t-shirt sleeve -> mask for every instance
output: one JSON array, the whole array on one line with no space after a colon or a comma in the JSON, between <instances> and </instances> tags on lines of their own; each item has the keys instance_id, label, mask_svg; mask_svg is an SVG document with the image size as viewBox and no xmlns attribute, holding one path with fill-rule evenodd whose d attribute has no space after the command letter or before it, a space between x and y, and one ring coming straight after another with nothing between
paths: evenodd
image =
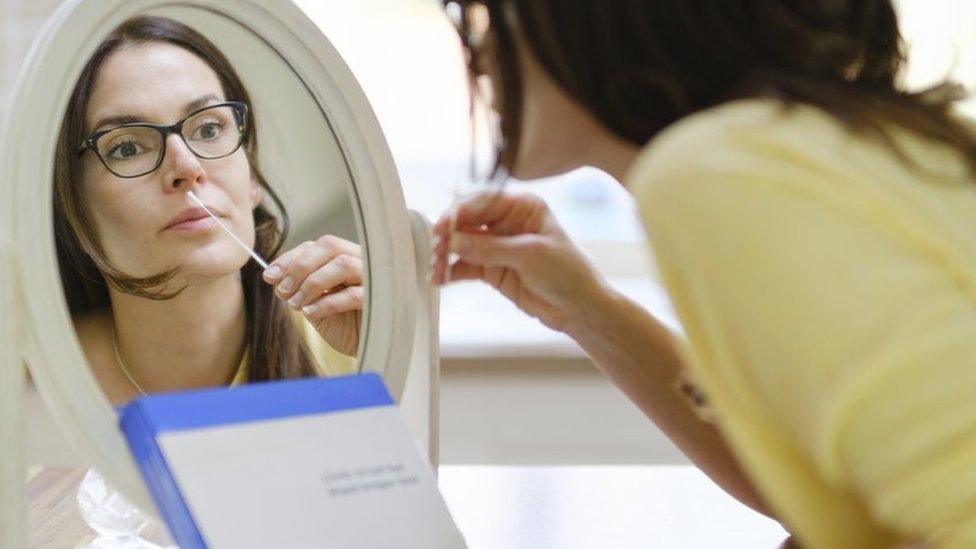
<instances>
[{"instance_id":1,"label":"t-shirt sleeve","mask_svg":"<svg viewBox=\"0 0 976 549\"><path fill-rule=\"evenodd\" d=\"M674 302L692 349L693 370L708 369L714 390L722 390L728 400L762 407L810 460L826 482L852 489L882 525L909 538L924 532L949 545L976 546L976 291L973 279L938 240L928 237L897 202L798 146L767 142L758 134L725 135L695 131L650 147L629 177L664 281Z\"/></svg>"},{"instance_id":2,"label":"t-shirt sleeve","mask_svg":"<svg viewBox=\"0 0 976 549\"><path fill-rule=\"evenodd\" d=\"M311 351L318 367L320 376L329 377L355 374L358 370L358 362L356 357L346 355L333 348L299 312L295 316L295 322L299 325L306 343Z\"/></svg>"}]
</instances>

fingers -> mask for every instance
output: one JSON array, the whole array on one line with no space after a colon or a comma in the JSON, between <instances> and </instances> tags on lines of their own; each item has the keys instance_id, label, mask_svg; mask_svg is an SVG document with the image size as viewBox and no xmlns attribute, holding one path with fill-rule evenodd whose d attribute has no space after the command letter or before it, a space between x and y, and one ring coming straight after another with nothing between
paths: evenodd
<instances>
[{"instance_id":1,"label":"fingers","mask_svg":"<svg viewBox=\"0 0 976 549\"><path fill-rule=\"evenodd\" d=\"M455 208L457 225L490 225L510 215L510 210L523 202L533 202L534 195L519 192L505 191L501 189L486 189L463 198L456 203Z\"/></svg>"},{"instance_id":2,"label":"fingers","mask_svg":"<svg viewBox=\"0 0 976 549\"><path fill-rule=\"evenodd\" d=\"M459 260L478 265L519 268L524 264L527 256L538 250L541 237L532 234L507 237L499 237L481 234L463 233L456 233L451 242L451 252L457 254Z\"/></svg>"},{"instance_id":3,"label":"fingers","mask_svg":"<svg viewBox=\"0 0 976 549\"><path fill-rule=\"evenodd\" d=\"M485 280L486 269L482 266L474 265L461 261L453 264L450 274L450 280L447 280L443 283L457 282L467 280Z\"/></svg>"},{"instance_id":4,"label":"fingers","mask_svg":"<svg viewBox=\"0 0 976 549\"><path fill-rule=\"evenodd\" d=\"M362 310L365 296L364 286L351 286L330 294L325 295L306 305L302 309L303 314L314 326L332 315L358 310Z\"/></svg>"},{"instance_id":5,"label":"fingers","mask_svg":"<svg viewBox=\"0 0 976 549\"><path fill-rule=\"evenodd\" d=\"M498 190L493 189L479 192L459 200L440 218L433 228L433 234L446 238L451 229L458 230L465 227L485 227L494 234L503 235L511 235L527 232L538 232L542 227L542 223L548 213L548 208L542 199L532 194Z\"/></svg>"},{"instance_id":6,"label":"fingers","mask_svg":"<svg viewBox=\"0 0 976 549\"><path fill-rule=\"evenodd\" d=\"M308 275L297 290L292 294L288 301L289 306L294 309L302 308L306 305L315 301L321 296L340 286L344 287L359 286L363 284L363 264L361 258L348 255L341 255Z\"/></svg>"},{"instance_id":7,"label":"fingers","mask_svg":"<svg viewBox=\"0 0 976 549\"><path fill-rule=\"evenodd\" d=\"M270 263L268 268L263 272L263 278L268 282L273 284L278 282L284 277L284 268L288 266L295 257L316 244L312 241L307 241L300 244L294 248L284 253Z\"/></svg>"},{"instance_id":8,"label":"fingers","mask_svg":"<svg viewBox=\"0 0 976 549\"><path fill-rule=\"evenodd\" d=\"M342 264L347 268L355 267L356 263L351 259L359 259L361 255L361 248L356 244L334 236L327 235L317 240L303 243L274 260L263 275L265 281L276 286L276 294L285 299L289 299L299 290L309 275L331 262L340 257L349 256L349 259L344 259ZM358 261L359 270L361 273L361 261Z\"/></svg>"},{"instance_id":9,"label":"fingers","mask_svg":"<svg viewBox=\"0 0 976 549\"><path fill-rule=\"evenodd\" d=\"M543 252L544 236L533 234L501 237L480 233L458 233L454 234L450 242L441 240L432 248L431 281L437 284L445 284L449 282L474 278L482 278L486 267L504 267L520 270L524 269ZM448 270L449 252L456 255L457 260Z\"/></svg>"},{"instance_id":10,"label":"fingers","mask_svg":"<svg viewBox=\"0 0 976 549\"><path fill-rule=\"evenodd\" d=\"M548 207L542 199L533 194L504 191L493 189L480 192L463 198L454 204L434 225L432 232L431 282L443 284L456 279L450 275L455 259L465 260L474 265L491 266L518 267L525 257L526 248L535 248L543 235L560 232L558 226L550 218ZM506 237L512 240L492 240L492 238Z\"/></svg>"}]
</instances>

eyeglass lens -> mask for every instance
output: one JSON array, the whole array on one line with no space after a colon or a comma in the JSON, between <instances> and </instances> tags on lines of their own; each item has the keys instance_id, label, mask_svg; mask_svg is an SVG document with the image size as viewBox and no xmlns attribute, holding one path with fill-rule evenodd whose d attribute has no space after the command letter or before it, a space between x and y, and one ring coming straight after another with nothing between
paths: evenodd
<instances>
[{"instance_id":1,"label":"eyeglass lens","mask_svg":"<svg viewBox=\"0 0 976 549\"><path fill-rule=\"evenodd\" d=\"M110 170L121 176L133 176L147 173L156 167L164 150L162 133L150 127L138 126L119 127L100 136L95 145L100 156ZM216 106L199 112L184 121L181 132L184 140L192 152L200 158L209 159L217 158L231 154L240 144L242 138L234 108L230 106Z\"/></svg>"}]
</instances>

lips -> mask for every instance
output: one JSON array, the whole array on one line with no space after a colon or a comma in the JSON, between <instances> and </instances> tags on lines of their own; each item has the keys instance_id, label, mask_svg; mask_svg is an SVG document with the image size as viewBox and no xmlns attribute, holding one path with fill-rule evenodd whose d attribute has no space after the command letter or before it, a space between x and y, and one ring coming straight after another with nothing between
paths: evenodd
<instances>
[{"instance_id":1,"label":"lips","mask_svg":"<svg viewBox=\"0 0 976 549\"><path fill-rule=\"evenodd\" d=\"M206 219L210 219L210 215L203 208L197 207L182 210L178 215L171 219L164 229L165 230L174 228L183 224L192 224L192 222ZM222 212L208 204L208 208L218 217L223 217Z\"/></svg>"}]
</instances>

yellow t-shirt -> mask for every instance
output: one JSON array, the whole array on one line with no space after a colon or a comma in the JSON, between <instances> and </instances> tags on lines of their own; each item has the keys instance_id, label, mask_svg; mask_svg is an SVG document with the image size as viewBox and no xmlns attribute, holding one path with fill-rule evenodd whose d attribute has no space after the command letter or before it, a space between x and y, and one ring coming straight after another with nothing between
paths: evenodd
<instances>
[{"instance_id":1,"label":"yellow t-shirt","mask_svg":"<svg viewBox=\"0 0 976 549\"><path fill-rule=\"evenodd\" d=\"M293 318L302 331L302 335L311 352L318 369L318 376L329 377L354 374L358 371L356 358L341 353L330 346L307 320L300 313L292 313ZM245 352L236 374L230 385L234 386L247 383L248 379L249 353Z\"/></svg>"},{"instance_id":2,"label":"yellow t-shirt","mask_svg":"<svg viewBox=\"0 0 976 549\"><path fill-rule=\"evenodd\" d=\"M845 131L835 119L812 107L785 108L770 99L733 102L690 117L667 129L643 150L626 180L638 201L662 276L686 331L689 374L707 396L719 426L741 464L775 512L806 547L864 548L888 546L894 539L926 539L936 547L976 547L976 186L956 152L899 130L895 140L918 165L909 167L881 142Z\"/></svg>"}]
</instances>

